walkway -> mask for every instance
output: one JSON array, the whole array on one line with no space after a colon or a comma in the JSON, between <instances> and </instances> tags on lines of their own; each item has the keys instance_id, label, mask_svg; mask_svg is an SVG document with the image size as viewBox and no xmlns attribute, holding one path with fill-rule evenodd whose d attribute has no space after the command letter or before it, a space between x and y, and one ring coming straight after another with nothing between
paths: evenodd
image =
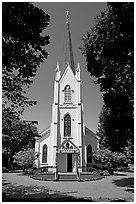
<instances>
[{"instance_id":1,"label":"walkway","mask_svg":"<svg viewBox=\"0 0 136 204\"><path fill-rule=\"evenodd\" d=\"M13 185L15 189L19 188L18 189L23 186L25 188L29 187L34 188L38 190L39 188L46 191L49 195L51 194L52 195L56 193L63 195L71 196L75 198L82 198L91 199L94 201L109 201L111 200L134 201L134 173L126 172L127 173L122 172L118 172L117 175L109 176L108 176L103 179L97 181L77 182L78 181L70 182L72 181L64 182L42 181L34 180L27 176L22 176L21 174L13 173L3 173L3 182L5 190L6 192L6 187L9 185Z\"/></svg>"}]
</instances>

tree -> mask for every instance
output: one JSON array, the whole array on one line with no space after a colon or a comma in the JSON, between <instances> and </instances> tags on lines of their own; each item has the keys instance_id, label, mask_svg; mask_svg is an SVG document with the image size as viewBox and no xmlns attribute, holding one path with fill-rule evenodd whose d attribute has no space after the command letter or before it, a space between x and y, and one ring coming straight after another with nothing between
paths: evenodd
<instances>
[{"instance_id":1,"label":"tree","mask_svg":"<svg viewBox=\"0 0 136 204\"><path fill-rule=\"evenodd\" d=\"M12 111L8 108L3 110L2 125L2 130L3 134L2 139L3 153L2 151L3 161L3 166L10 167L13 161L13 155L21 150L22 150L29 147L32 148L34 148L35 141L35 137L39 136L38 135L38 132L36 127L32 123L28 123L25 121L21 121L18 113L14 112L10 112Z\"/></svg>"},{"instance_id":2,"label":"tree","mask_svg":"<svg viewBox=\"0 0 136 204\"><path fill-rule=\"evenodd\" d=\"M3 76L2 79L3 97L3 101L4 107L9 107L13 110L18 108L21 114L24 109L24 106L34 105L37 101L30 101L26 96L26 92L27 88L29 88L32 83L32 79L36 74L37 69L47 56L48 54L46 50L45 51L45 46L49 44L49 36L43 33L44 29L48 26L50 18L48 14L45 14L43 10L36 7L31 3L25 2L3 2L2 7L2 51L2 72Z\"/></svg>"},{"instance_id":3,"label":"tree","mask_svg":"<svg viewBox=\"0 0 136 204\"><path fill-rule=\"evenodd\" d=\"M34 166L34 162L36 158L35 154L35 150L31 148L27 148L29 149L25 149L21 151L20 151L14 155L14 162L16 163L23 168L23 170L30 168L32 168Z\"/></svg>"},{"instance_id":4,"label":"tree","mask_svg":"<svg viewBox=\"0 0 136 204\"><path fill-rule=\"evenodd\" d=\"M115 169L120 168L128 167L128 163L129 164L133 163L133 158L134 158L131 151L128 151L128 148L125 148L125 150L121 152L114 152L110 150L107 148L102 148L104 149L99 149L98 153L93 153L93 158L94 162L99 163L97 164L101 164L101 168L105 168L104 167L108 169L113 168Z\"/></svg>"},{"instance_id":5,"label":"tree","mask_svg":"<svg viewBox=\"0 0 136 204\"><path fill-rule=\"evenodd\" d=\"M2 86L3 100L2 113L3 111L2 120L2 130L3 136L2 140L3 146L3 161L7 163L13 159L13 155L17 152L27 147L33 147L34 143L34 137L38 135L37 129L32 122L21 121L20 116L23 112L26 106L30 106L37 103L35 101L29 100L27 96L26 97L27 90L33 82L33 78L36 74L37 69L40 67L40 63L46 59L48 54L44 47L50 43L49 36L45 34L45 29L49 24L50 17L43 10L36 7L31 3L25 2L3 2L2 7L2 73Z\"/></svg>"},{"instance_id":6,"label":"tree","mask_svg":"<svg viewBox=\"0 0 136 204\"><path fill-rule=\"evenodd\" d=\"M96 19L96 23L95 27L91 28L87 35L83 37L84 45L82 49L84 55L85 55L87 64L87 68L91 76L95 77L94 83L99 85L100 89L103 94L104 106L100 116L99 125L99 136L105 137L105 145L109 146L111 150L121 150L121 148L127 146L128 141L133 144L134 132L133 120L134 116L133 104L134 100L134 4L131 2L108 2L107 5L107 9L100 14Z\"/></svg>"}]
</instances>

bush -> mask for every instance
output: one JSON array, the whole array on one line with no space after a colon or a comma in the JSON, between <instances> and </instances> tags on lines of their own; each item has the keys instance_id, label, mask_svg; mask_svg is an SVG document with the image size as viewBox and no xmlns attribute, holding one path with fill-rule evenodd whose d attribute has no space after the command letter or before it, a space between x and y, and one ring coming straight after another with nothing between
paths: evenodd
<instances>
[{"instance_id":1,"label":"bush","mask_svg":"<svg viewBox=\"0 0 136 204\"><path fill-rule=\"evenodd\" d=\"M112 173L113 175L113 169L117 169L121 167L123 168L127 168L129 163L133 162L133 159L132 154L130 154L128 150L126 149L128 148L124 149L124 151L120 152L113 152L108 149L100 149L98 153L98 154L93 153L93 158L95 163L97 164L101 164L101 169L107 169L111 175Z\"/></svg>"},{"instance_id":2,"label":"bush","mask_svg":"<svg viewBox=\"0 0 136 204\"><path fill-rule=\"evenodd\" d=\"M8 171L9 170L5 167L2 167L2 173L7 173Z\"/></svg>"},{"instance_id":3,"label":"bush","mask_svg":"<svg viewBox=\"0 0 136 204\"><path fill-rule=\"evenodd\" d=\"M26 169L23 171L23 175L34 175L34 170L30 168L31 169Z\"/></svg>"},{"instance_id":4,"label":"bush","mask_svg":"<svg viewBox=\"0 0 136 204\"><path fill-rule=\"evenodd\" d=\"M36 158L35 154L35 150L30 148L26 149L25 149L21 151L20 151L14 155L14 162L21 166L24 172L26 169L29 169L33 167L34 167L34 162Z\"/></svg>"}]
</instances>

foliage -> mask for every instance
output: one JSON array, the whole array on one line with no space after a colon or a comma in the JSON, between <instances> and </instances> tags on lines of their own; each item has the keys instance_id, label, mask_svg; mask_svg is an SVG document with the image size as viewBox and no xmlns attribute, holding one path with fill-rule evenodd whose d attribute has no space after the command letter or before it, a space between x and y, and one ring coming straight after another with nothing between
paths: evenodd
<instances>
[{"instance_id":1,"label":"foliage","mask_svg":"<svg viewBox=\"0 0 136 204\"><path fill-rule=\"evenodd\" d=\"M3 102L5 106L14 109L19 109L19 114L23 111L25 106L36 104L36 101L31 101L27 99L26 92L27 88L29 88L32 83L32 79L36 74L37 69L47 56L48 54L46 50L45 51L45 46L49 44L49 36L43 33L44 29L48 26L50 18L48 14L45 14L43 10L36 7L31 3L25 2L3 2L2 7L2 45L3 49L2 58L2 72L3 76L2 78L3 98Z\"/></svg>"},{"instance_id":2,"label":"foliage","mask_svg":"<svg viewBox=\"0 0 136 204\"><path fill-rule=\"evenodd\" d=\"M20 151L13 156L14 160L15 164L16 162L20 167L21 165L23 169L27 169L33 167L35 159L36 159L35 154L35 150L31 148L27 148L29 149L25 149L21 151Z\"/></svg>"},{"instance_id":3,"label":"foliage","mask_svg":"<svg viewBox=\"0 0 136 204\"><path fill-rule=\"evenodd\" d=\"M37 128L32 124L25 121L21 121L19 115L8 108L6 109L4 109L2 117L2 131L3 135L2 138L3 156L3 166L4 164L7 166L8 164L5 163L10 163L11 164L12 162L12 156L17 152L27 147L34 147L34 145L35 137L38 136Z\"/></svg>"},{"instance_id":4,"label":"foliage","mask_svg":"<svg viewBox=\"0 0 136 204\"><path fill-rule=\"evenodd\" d=\"M113 151L120 150L121 148L126 146L129 140L133 145L134 131L134 126L133 121L134 115L133 111L134 93L134 2L108 2L107 5L107 9L100 14L96 19L96 23L95 27L91 28L87 35L83 37L84 45L82 50L84 55L86 56L87 68L91 76L95 77L94 83L99 85L100 89L103 94L104 105L100 116L98 133L99 131L99 136L104 138L105 145L109 146Z\"/></svg>"},{"instance_id":5,"label":"foliage","mask_svg":"<svg viewBox=\"0 0 136 204\"><path fill-rule=\"evenodd\" d=\"M44 47L50 43L49 36L45 34L45 29L49 24L50 17L43 10L36 7L31 3L25 2L2 2L2 46L3 50L2 55L2 91L3 95L2 118L2 131L3 135L2 139L3 149L3 165L9 166L13 161L13 155L17 152L27 147L34 147L34 137L38 135L37 129L32 122L21 121L20 114L22 114L26 106L30 106L37 103L35 101L29 100L27 96L26 97L27 90L33 82L33 78L36 74L37 69L40 67L40 63L44 61L47 57L48 54Z\"/></svg>"},{"instance_id":6,"label":"foliage","mask_svg":"<svg viewBox=\"0 0 136 204\"><path fill-rule=\"evenodd\" d=\"M99 149L99 151L96 155L96 153L93 153L93 156L94 162L99 163L100 163L104 166L108 168L112 168L127 167L129 163L130 164L134 162L133 158L134 159L132 151L127 147L121 152L113 152L110 150L106 148L102 149Z\"/></svg>"}]
</instances>

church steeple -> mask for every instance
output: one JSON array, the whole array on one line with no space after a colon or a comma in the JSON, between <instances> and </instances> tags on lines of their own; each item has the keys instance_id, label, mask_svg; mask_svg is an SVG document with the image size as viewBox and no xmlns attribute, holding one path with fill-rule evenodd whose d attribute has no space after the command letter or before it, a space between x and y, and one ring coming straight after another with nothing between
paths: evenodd
<instances>
[{"instance_id":1,"label":"church steeple","mask_svg":"<svg viewBox=\"0 0 136 204\"><path fill-rule=\"evenodd\" d=\"M64 69L67 65L68 64L69 64L74 74L75 74L75 71L74 60L72 46L71 35L69 23L69 11L66 11L66 37L65 41L64 56L63 63Z\"/></svg>"}]
</instances>

